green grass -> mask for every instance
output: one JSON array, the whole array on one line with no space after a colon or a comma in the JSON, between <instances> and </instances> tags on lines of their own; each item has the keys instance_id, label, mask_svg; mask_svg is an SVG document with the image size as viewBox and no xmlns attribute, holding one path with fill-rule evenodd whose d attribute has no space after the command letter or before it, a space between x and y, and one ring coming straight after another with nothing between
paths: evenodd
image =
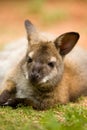
<instances>
[{"instance_id":1,"label":"green grass","mask_svg":"<svg viewBox=\"0 0 87 130\"><path fill-rule=\"evenodd\" d=\"M43 8L43 6L46 0L41 0L35 1L37 0L31 0L33 1L28 1L29 12L33 14L40 14L42 12Z\"/></svg>"},{"instance_id":2,"label":"green grass","mask_svg":"<svg viewBox=\"0 0 87 130\"><path fill-rule=\"evenodd\" d=\"M42 23L45 25L50 25L56 22L60 22L68 19L69 17L70 19L70 17L69 13L61 9L56 9L58 10L54 10L50 11L52 10L45 12L44 10L41 16Z\"/></svg>"},{"instance_id":3,"label":"green grass","mask_svg":"<svg viewBox=\"0 0 87 130\"><path fill-rule=\"evenodd\" d=\"M62 106L61 105L56 107L56 108L45 111L38 111L31 109L33 108L21 106L16 109L12 109L11 107L4 107L0 108L0 130L87 130L87 108L80 106L76 106L69 104L68 105Z\"/></svg>"}]
</instances>

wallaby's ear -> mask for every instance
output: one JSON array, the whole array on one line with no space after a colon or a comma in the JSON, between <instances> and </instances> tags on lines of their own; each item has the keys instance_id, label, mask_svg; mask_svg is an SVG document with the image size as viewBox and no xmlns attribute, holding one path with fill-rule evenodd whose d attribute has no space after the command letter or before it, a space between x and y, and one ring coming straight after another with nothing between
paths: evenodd
<instances>
[{"instance_id":1,"label":"wallaby's ear","mask_svg":"<svg viewBox=\"0 0 87 130\"><path fill-rule=\"evenodd\" d=\"M38 38L38 33L35 27L29 20L25 20L25 26L28 38L29 42L29 43L36 42L37 42Z\"/></svg>"},{"instance_id":2,"label":"wallaby's ear","mask_svg":"<svg viewBox=\"0 0 87 130\"><path fill-rule=\"evenodd\" d=\"M65 33L59 36L54 42L57 49L60 49L60 53L61 55L65 55L70 52L75 45L79 38L79 34L76 32L67 32L69 33Z\"/></svg>"}]
</instances>

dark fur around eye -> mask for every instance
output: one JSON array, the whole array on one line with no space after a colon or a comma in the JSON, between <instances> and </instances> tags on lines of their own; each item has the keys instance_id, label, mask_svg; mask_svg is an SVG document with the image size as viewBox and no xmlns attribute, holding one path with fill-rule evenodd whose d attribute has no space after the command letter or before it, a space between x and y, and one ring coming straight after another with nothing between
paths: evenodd
<instances>
[{"instance_id":1,"label":"dark fur around eye","mask_svg":"<svg viewBox=\"0 0 87 130\"><path fill-rule=\"evenodd\" d=\"M49 62L48 65L49 67L53 68L55 66L55 62Z\"/></svg>"},{"instance_id":2,"label":"dark fur around eye","mask_svg":"<svg viewBox=\"0 0 87 130\"><path fill-rule=\"evenodd\" d=\"M32 58L28 57L27 60L28 63L31 63L32 62Z\"/></svg>"}]
</instances>

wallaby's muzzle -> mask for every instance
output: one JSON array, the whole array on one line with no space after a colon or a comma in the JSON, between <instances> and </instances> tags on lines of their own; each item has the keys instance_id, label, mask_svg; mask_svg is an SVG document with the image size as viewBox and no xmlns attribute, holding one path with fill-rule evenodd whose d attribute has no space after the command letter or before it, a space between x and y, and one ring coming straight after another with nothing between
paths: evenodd
<instances>
[{"instance_id":1,"label":"wallaby's muzzle","mask_svg":"<svg viewBox=\"0 0 87 130\"><path fill-rule=\"evenodd\" d=\"M35 83L37 85L41 80L43 76L43 67L41 66L44 66L39 63L37 63L33 66L32 67L31 72L29 72L29 78L30 82L34 85Z\"/></svg>"}]
</instances>

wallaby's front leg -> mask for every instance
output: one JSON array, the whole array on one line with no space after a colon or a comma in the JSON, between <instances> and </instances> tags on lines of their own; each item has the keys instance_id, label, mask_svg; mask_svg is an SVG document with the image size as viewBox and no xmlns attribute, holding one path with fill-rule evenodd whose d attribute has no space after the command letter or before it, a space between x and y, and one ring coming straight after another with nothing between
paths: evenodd
<instances>
[{"instance_id":1,"label":"wallaby's front leg","mask_svg":"<svg viewBox=\"0 0 87 130\"><path fill-rule=\"evenodd\" d=\"M0 93L0 105L4 105L8 100L8 99L13 98L14 94L15 96L16 90L16 83L12 82L14 81L8 80L4 83L4 84L2 89Z\"/></svg>"}]
</instances>

